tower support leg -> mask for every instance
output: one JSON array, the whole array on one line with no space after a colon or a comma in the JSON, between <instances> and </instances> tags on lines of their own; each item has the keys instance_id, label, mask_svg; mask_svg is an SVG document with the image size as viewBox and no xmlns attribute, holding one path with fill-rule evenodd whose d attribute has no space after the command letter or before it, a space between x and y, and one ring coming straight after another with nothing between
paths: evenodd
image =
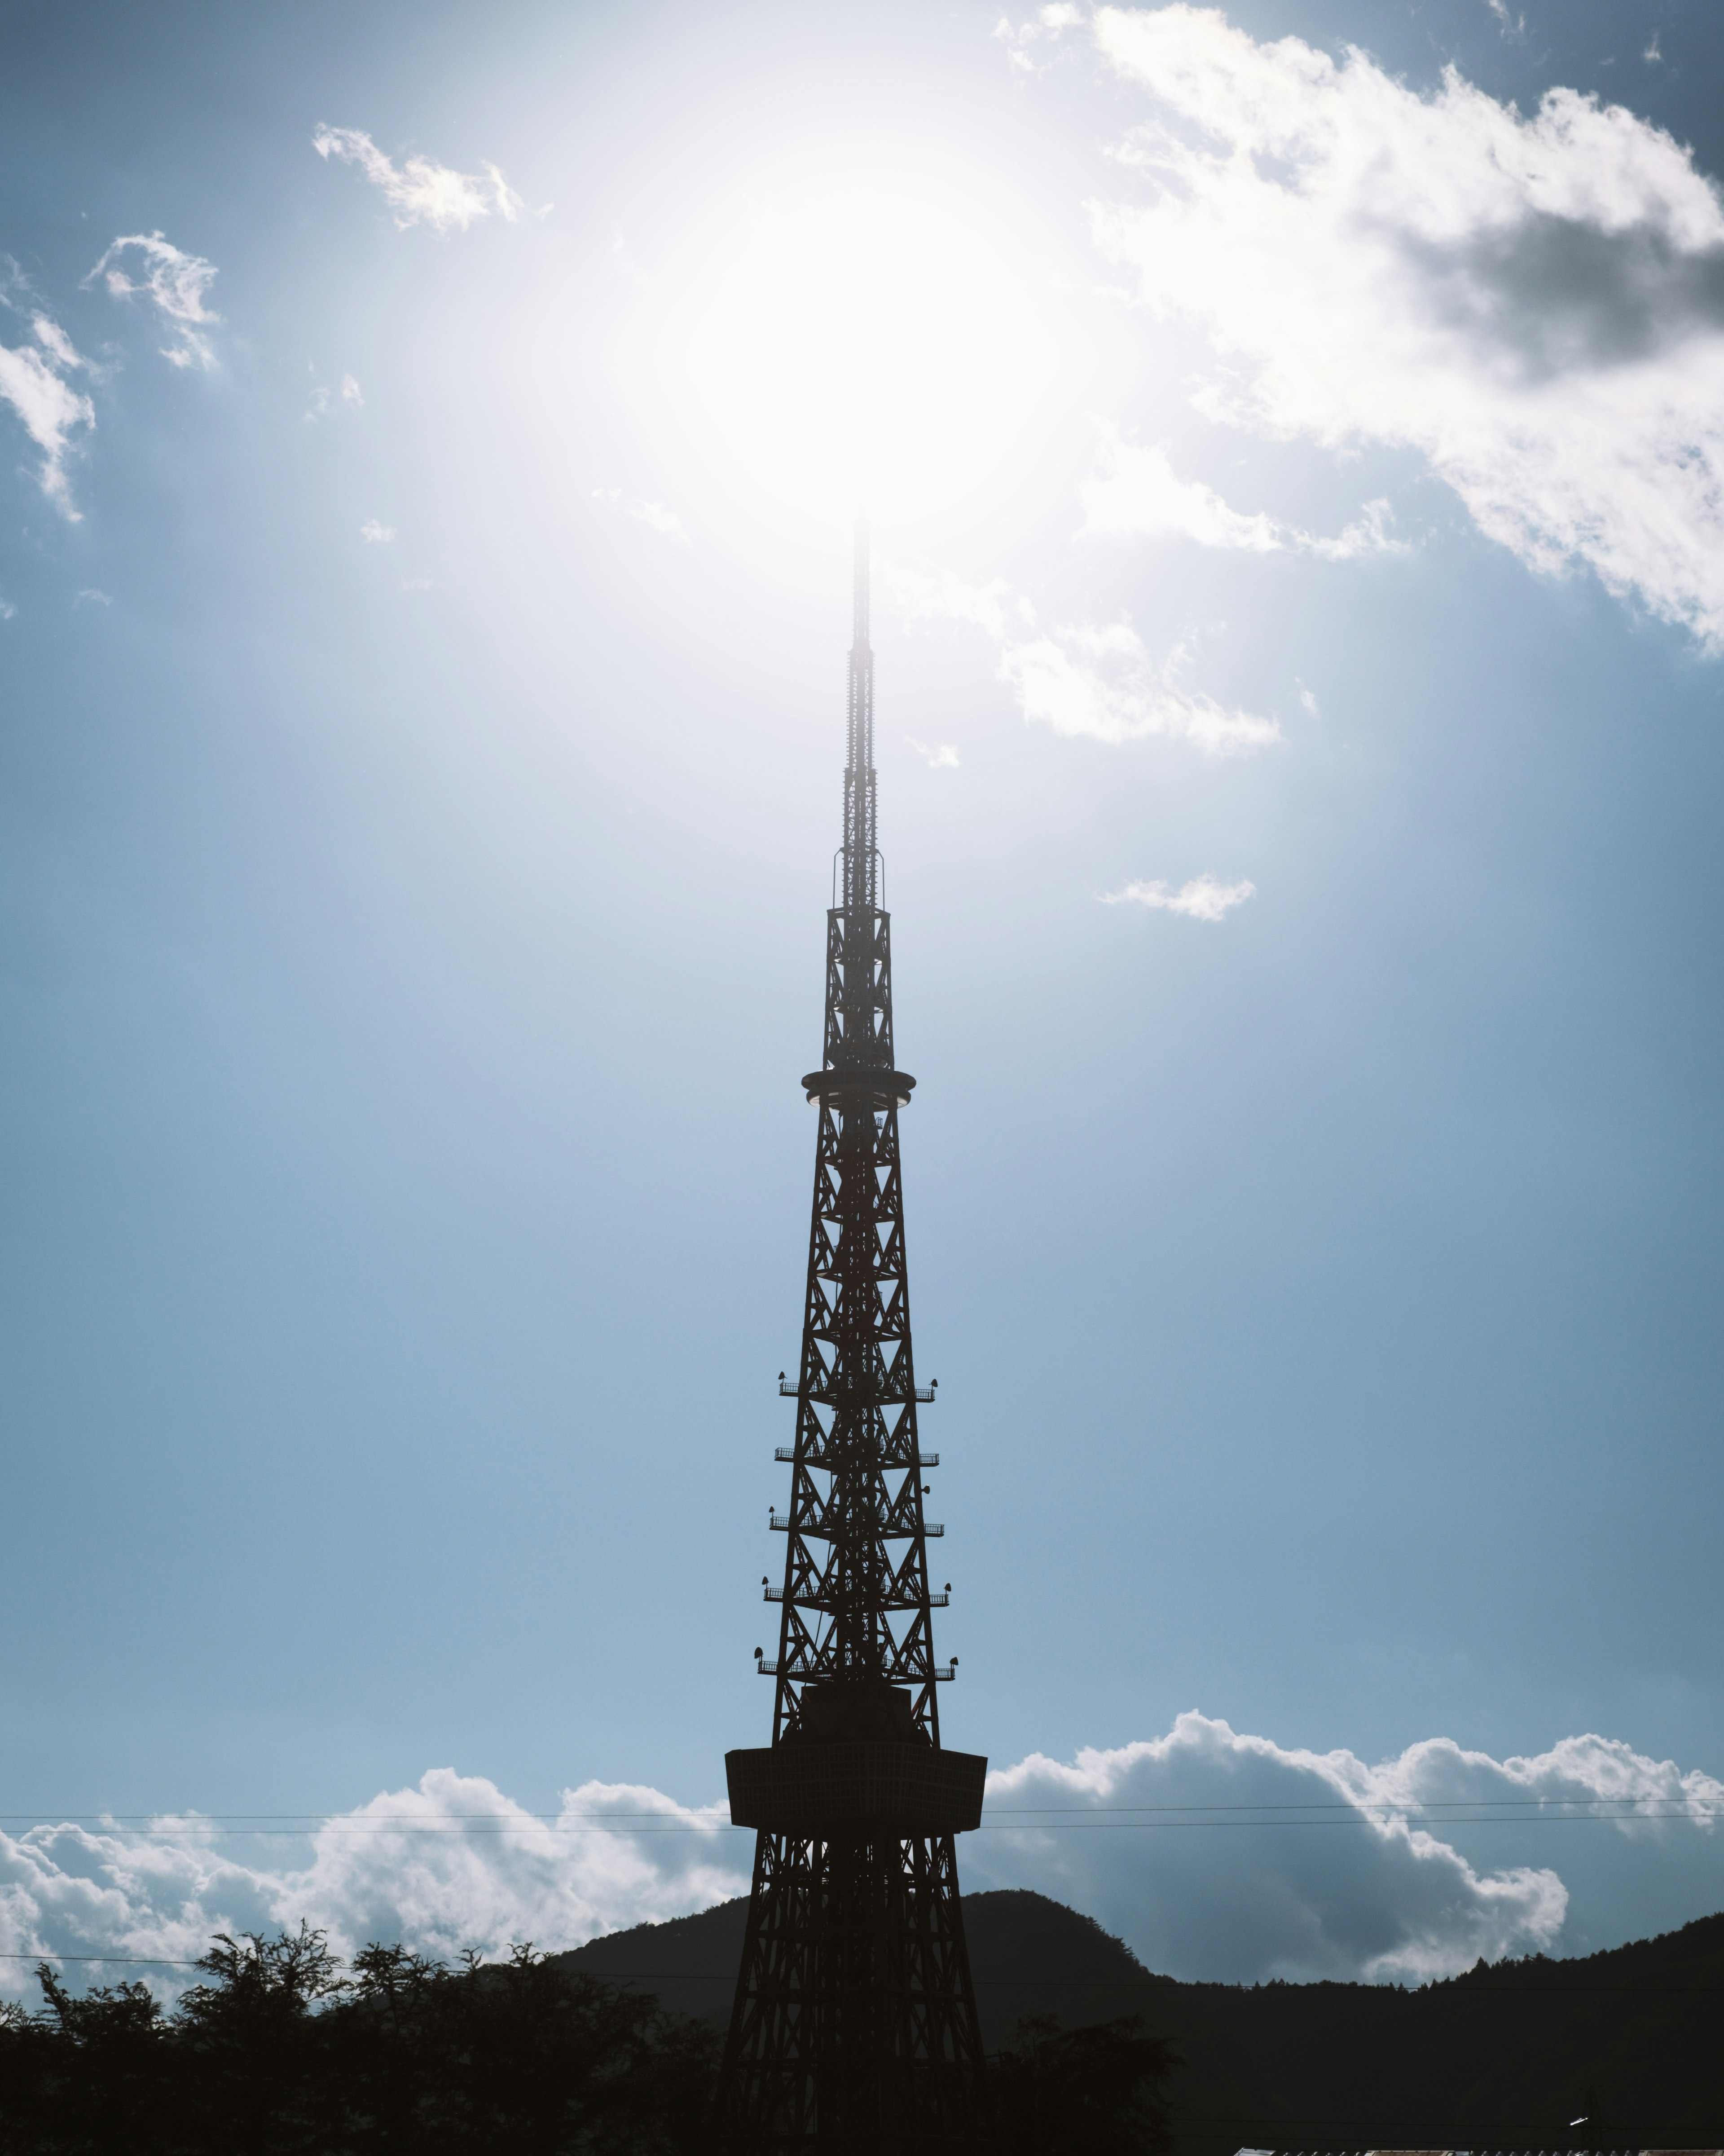
<instances>
[{"instance_id":1,"label":"tower support leg","mask_svg":"<svg viewBox=\"0 0 1724 2156\"><path fill-rule=\"evenodd\" d=\"M832 1838L761 1831L758 1835L750 1913L720 2092L721 2145L730 2156L978 2156L988 2146L986 2075L963 1933L952 1836L868 1834Z\"/></svg>"}]
</instances>

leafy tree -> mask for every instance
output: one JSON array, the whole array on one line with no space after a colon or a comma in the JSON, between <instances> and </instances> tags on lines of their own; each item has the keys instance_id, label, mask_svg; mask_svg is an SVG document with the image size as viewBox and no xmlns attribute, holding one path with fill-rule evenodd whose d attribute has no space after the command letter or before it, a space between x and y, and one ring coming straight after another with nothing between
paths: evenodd
<instances>
[{"instance_id":1,"label":"leafy tree","mask_svg":"<svg viewBox=\"0 0 1724 2156\"><path fill-rule=\"evenodd\" d=\"M221 1936L199 1964L202 1977L167 2016L141 1984L72 1996L45 1964L38 1972L47 2005L39 2015L0 2011L0 2156L475 2156L504 2148L526 2156L692 2156L703 2150L719 2038L703 2025L666 2021L650 1997L566 1971L526 1944L493 1965L470 1956L453 1969L397 1947L368 1945L346 1975L321 1933L302 1925L297 1934Z\"/></svg>"},{"instance_id":2,"label":"leafy tree","mask_svg":"<svg viewBox=\"0 0 1724 2156\"><path fill-rule=\"evenodd\" d=\"M1137 2016L1069 2030L1054 2015L1041 2015L1020 2020L993 2066L996 2110L1003 2156L1166 2156L1173 2144L1169 2118L1159 2091L1177 2061L1166 2042L1148 2035Z\"/></svg>"}]
</instances>

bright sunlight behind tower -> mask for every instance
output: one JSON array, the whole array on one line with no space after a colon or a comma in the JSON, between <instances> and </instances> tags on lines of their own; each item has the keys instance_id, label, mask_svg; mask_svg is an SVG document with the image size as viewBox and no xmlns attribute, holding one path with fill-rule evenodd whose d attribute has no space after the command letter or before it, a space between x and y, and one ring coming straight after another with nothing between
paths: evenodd
<instances>
[{"instance_id":1,"label":"bright sunlight behind tower","mask_svg":"<svg viewBox=\"0 0 1724 2156\"><path fill-rule=\"evenodd\" d=\"M730 243L714 254L685 321L680 362L688 390L714 440L726 446L762 495L792 510L827 511L833 501L869 501L904 516L931 513L959 501L1005 459L1050 383L1057 347L1025 261L1005 233L963 203L923 186L850 179L757 202Z\"/></svg>"}]
</instances>

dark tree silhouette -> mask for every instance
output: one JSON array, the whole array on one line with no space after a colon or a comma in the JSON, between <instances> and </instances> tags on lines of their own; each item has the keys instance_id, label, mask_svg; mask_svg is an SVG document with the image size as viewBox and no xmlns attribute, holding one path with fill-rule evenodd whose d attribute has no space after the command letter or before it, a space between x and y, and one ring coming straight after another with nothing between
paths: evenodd
<instances>
[{"instance_id":1,"label":"dark tree silhouette","mask_svg":"<svg viewBox=\"0 0 1724 2156\"><path fill-rule=\"evenodd\" d=\"M1149 2035L1137 2016L1069 2030L1054 2015L1020 2020L994 2065L996 2104L1003 2156L1165 2156L1172 2146L1169 2115L1160 2095L1163 2082L1178 2062L1166 2043Z\"/></svg>"},{"instance_id":2,"label":"dark tree silhouette","mask_svg":"<svg viewBox=\"0 0 1724 2156\"><path fill-rule=\"evenodd\" d=\"M499 1964L469 1958L453 1970L397 1947L367 1946L346 1975L321 1933L302 1925L297 1935L221 1937L199 1964L202 1977L167 2016L142 1984L129 1984L73 1997L45 1964L38 1971L46 2003L43 2013L0 2012L0 2151L6 2156L460 2156L505 2147L525 2156L692 2156L702 2148L720 2040L704 2025L668 2021L650 1997L564 1970L524 1945Z\"/></svg>"}]
</instances>

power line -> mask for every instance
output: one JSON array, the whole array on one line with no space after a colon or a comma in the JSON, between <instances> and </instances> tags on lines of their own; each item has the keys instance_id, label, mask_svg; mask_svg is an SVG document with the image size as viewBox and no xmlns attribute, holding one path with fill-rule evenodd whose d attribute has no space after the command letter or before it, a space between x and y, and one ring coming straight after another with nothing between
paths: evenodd
<instances>
[{"instance_id":1,"label":"power line","mask_svg":"<svg viewBox=\"0 0 1724 2156\"><path fill-rule=\"evenodd\" d=\"M1527 1823L1572 1818L1690 1819L1697 1812L1724 1810L1724 1796L1670 1798L1568 1798L1436 1800L1414 1806L1385 1800L1306 1803L989 1806L995 1824L1003 1815L1032 1822L1046 1817L1198 1815L1339 1814L1348 1819L1383 1819L1449 1823ZM450 1822L488 1823L502 1830L524 1822L559 1825L572 1820L601 1825L634 1821L658 1822L698 1830L728 1825L725 1820L658 1810L495 1813L423 1812L408 1822L357 1818L351 1813L212 1813L192 1807L179 1816L167 1807L146 1814L0 1811L0 1826L22 1821L27 1827L87 1825L124 1826L182 1816L188 1824L158 1830L181 1833L257 1826L261 1830L309 1831L318 1828L349 1831Z\"/></svg>"},{"instance_id":2,"label":"power line","mask_svg":"<svg viewBox=\"0 0 1724 2156\"><path fill-rule=\"evenodd\" d=\"M30 1961L33 1963L59 1963L194 1967L203 1966L201 1958L138 1956L67 1954L44 1949L38 1952L0 1952L0 1958Z\"/></svg>"},{"instance_id":3,"label":"power line","mask_svg":"<svg viewBox=\"0 0 1724 2156\"><path fill-rule=\"evenodd\" d=\"M1275 1817L999 1820L985 1819L972 1831L1041 1835L1236 1830L1267 1831L1342 1830L1397 1825L1409 1828L1446 1830L1497 1825L1522 1830L1562 1825L1675 1822L1692 1819L1689 1812L1548 1815L1533 1817L1480 1815L1460 1820L1422 1814L1359 1815L1322 1819ZM567 1840L603 1838L604 1828L582 1824L571 1828L557 1815L527 1815L517 1821L459 1823L380 1821L347 1825L259 1826L218 1825L145 1827L110 1821L108 1826L129 1841L210 1841L244 1837L441 1838L475 1840L523 1835L533 1827L544 1827ZM629 1838L752 1834L756 1830L725 1821L689 1821L626 1829Z\"/></svg>"}]
</instances>

